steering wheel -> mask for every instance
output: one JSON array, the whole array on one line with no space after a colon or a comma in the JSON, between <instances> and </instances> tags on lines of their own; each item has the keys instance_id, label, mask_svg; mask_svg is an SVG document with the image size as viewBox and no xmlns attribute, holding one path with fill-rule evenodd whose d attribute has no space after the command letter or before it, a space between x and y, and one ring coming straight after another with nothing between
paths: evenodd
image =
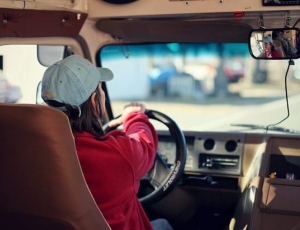
<instances>
[{"instance_id":1,"label":"steering wheel","mask_svg":"<svg viewBox=\"0 0 300 230\"><path fill-rule=\"evenodd\" d=\"M154 203L160 200L170 193L176 186L179 181L184 170L185 165L186 161L186 141L183 133L178 126L175 121L168 116L160 112L153 110L146 110L145 114L151 119L157 120L167 126L170 133L176 145L175 159L174 163L170 167L163 158L161 154L157 152L155 161L152 167L146 175L141 179L140 184L140 188L138 196L140 201L143 206L146 206ZM113 127L109 127L107 123L102 127L106 133L117 128L119 126Z\"/></svg>"}]
</instances>

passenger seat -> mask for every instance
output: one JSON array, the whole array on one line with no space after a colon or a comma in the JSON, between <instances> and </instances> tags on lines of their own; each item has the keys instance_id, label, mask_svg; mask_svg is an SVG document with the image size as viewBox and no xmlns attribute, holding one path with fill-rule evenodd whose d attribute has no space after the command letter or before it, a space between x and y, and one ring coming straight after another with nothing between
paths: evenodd
<instances>
[{"instance_id":1,"label":"passenger seat","mask_svg":"<svg viewBox=\"0 0 300 230\"><path fill-rule=\"evenodd\" d=\"M286 57L286 55L283 47L281 42L279 40L275 40L274 38L273 43L274 45L276 50L279 52L280 52L281 56L282 57Z\"/></svg>"}]
</instances>

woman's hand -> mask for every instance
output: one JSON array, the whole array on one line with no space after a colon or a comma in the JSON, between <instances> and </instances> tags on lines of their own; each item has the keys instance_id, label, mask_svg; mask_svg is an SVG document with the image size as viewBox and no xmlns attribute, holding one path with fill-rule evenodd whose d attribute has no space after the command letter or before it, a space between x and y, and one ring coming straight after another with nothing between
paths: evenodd
<instances>
[{"instance_id":1,"label":"woman's hand","mask_svg":"<svg viewBox=\"0 0 300 230\"><path fill-rule=\"evenodd\" d=\"M142 103L135 102L131 102L131 103L124 106L124 109L121 116L115 119L110 121L108 125L110 126L108 127L114 127L122 124L127 116L131 113L134 112L138 112L145 113L146 109L146 106Z\"/></svg>"}]
</instances>

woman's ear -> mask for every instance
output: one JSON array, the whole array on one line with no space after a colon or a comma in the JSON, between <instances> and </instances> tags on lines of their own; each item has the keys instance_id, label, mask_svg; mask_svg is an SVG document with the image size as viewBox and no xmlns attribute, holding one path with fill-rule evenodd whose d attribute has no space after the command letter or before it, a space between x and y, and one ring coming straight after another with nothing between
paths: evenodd
<instances>
[{"instance_id":1,"label":"woman's ear","mask_svg":"<svg viewBox=\"0 0 300 230\"><path fill-rule=\"evenodd\" d=\"M91 96L91 102L94 112L98 111L97 110L96 94L96 92L93 92Z\"/></svg>"}]
</instances>

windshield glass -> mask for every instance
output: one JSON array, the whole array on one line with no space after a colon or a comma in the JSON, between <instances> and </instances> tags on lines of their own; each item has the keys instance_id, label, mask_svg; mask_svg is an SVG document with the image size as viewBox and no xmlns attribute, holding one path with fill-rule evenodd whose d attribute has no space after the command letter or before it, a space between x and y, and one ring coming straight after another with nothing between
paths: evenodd
<instances>
[{"instance_id":1,"label":"windshield glass","mask_svg":"<svg viewBox=\"0 0 300 230\"><path fill-rule=\"evenodd\" d=\"M219 44L215 43L209 44L197 43L168 43L166 44L109 45L100 49L99 58L102 66L110 68L114 73L114 80L107 83L108 90L114 115L119 115L126 101L141 101L145 103L148 109L158 110L168 115L175 120L182 130L213 131L248 131L252 127L232 126L236 124L241 124L265 126L272 125L282 121L278 126L293 130L300 130L299 113L300 100L299 93L300 83L299 74L300 68L295 59L295 65L290 67L287 77L287 84L289 99L289 119L284 119L288 116L287 103L285 97L285 76L290 60L255 60L249 55L248 44L244 43L235 44L231 43ZM265 132L265 130L258 131L260 127L256 127L258 132Z\"/></svg>"}]
</instances>

